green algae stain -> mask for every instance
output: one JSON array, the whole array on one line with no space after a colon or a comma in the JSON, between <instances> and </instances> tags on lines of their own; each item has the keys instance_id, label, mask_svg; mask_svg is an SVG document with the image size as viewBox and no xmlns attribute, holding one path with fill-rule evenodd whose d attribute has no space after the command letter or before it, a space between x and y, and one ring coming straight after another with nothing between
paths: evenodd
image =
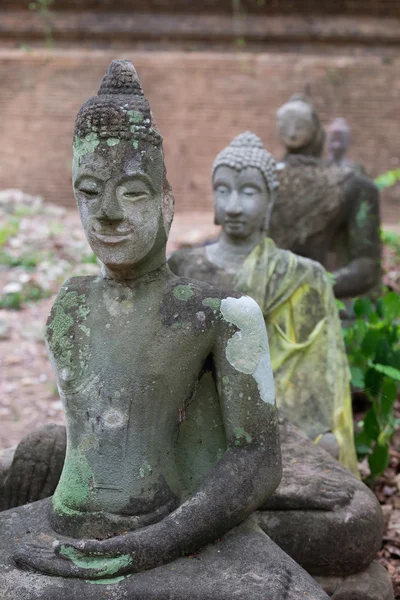
<instances>
[{"instance_id":1,"label":"green algae stain","mask_svg":"<svg viewBox=\"0 0 400 600\"><path fill-rule=\"evenodd\" d=\"M129 567L133 561L131 556L127 554L115 557L99 556L88 556L79 551L74 548L62 545L60 548L60 554L67 557L78 567L96 571L96 573L107 576L112 576L118 573L122 569Z\"/></svg>"},{"instance_id":2,"label":"green algae stain","mask_svg":"<svg viewBox=\"0 0 400 600\"><path fill-rule=\"evenodd\" d=\"M73 146L73 166L75 170L80 164L81 158L87 154L93 153L97 147L100 143L98 135L94 132L89 132L84 138L80 138L77 136L75 136Z\"/></svg>"},{"instance_id":3,"label":"green algae stain","mask_svg":"<svg viewBox=\"0 0 400 600\"><path fill-rule=\"evenodd\" d=\"M142 123L144 119L144 118L143 114L135 110L130 110L126 112L128 113L127 114L130 122L135 124Z\"/></svg>"},{"instance_id":4,"label":"green algae stain","mask_svg":"<svg viewBox=\"0 0 400 600\"><path fill-rule=\"evenodd\" d=\"M188 285L179 285L174 288L173 293L175 297L179 300L183 301L187 301L192 297L194 293L192 288Z\"/></svg>"},{"instance_id":5,"label":"green algae stain","mask_svg":"<svg viewBox=\"0 0 400 600\"><path fill-rule=\"evenodd\" d=\"M136 139L135 138L132 142L133 147L137 150L139 145L139 141Z\"/></svg>"},{"instance_id":6,"label":"green algae stain","mask_svg":"<svg viewBox=\"0 0 400 600\"><path fill-rule=\"evenodd\" d=\"M217 298L205 298L202 302L203 305L210 308L214 311L220 310L221 300Z\"/></svg>"},{"instance_id":7,"label":"green algae stain","mask_svg":"<svg viewBox=\"0 0 400 600\"><path fill-rule=\"evenodd\" d=\"M74 324L74 316L70 314L77 310L81 318L86 318L90 310L85 305L86 299L84 295L80 295L75 291L68 292L66 287L61 289L60 293L52 309L52 318L46 326L46 335L52 352L59 362L59 366L68 366L71 361L71 356L73 345L69 333ZM86 335L89 335L90 331L86 330ZM83 324L79 327L84 331Z\"/></svg>"},{"instance_id":8,"label":"green algae stain","mask_svg":"<svg viewBox=\"0 0 400 600\"><path fill-rule=\"evenodd\" d=\"M78 311L80 317L84 319L86 319L86 318L90 312L90 310L88 307L84 306L79 306Z\"/></svg>"},{"instance_id":9,"label":"green algae stain","mask_svg":"<svg viewBox=\"0 0 400 600\"><path fill-rule=\"evenodd\" d=\"M87 337L90 337L90 328L86 327L85 325L81 324L80 326L79 324L79 329L80 329L85 333Z\"/></svg>"},{"instance_id":10,"label":"green algae stain","mask_svg":"<svg viewBox=\"0 0 400 600\"><path fill-rule=\"evenodd\" d=\"M368 221L369 213L369 208L367 202L362 202L358 211L356 215L356 224L359 229L363 229L366 225Z\"/></svg>"},{"instance_id":11,"label":"green algae stain","mask_svg":"<svg viewBox=\"0 0 400 600\"><path fill-rule=\"evenodd\" d=\"M101 585L110 585L118 583L122 581L128 577L126 576L117 576L119 577L91 580L85 580L86 583Z\"/></svg>"},{"instance_id":12,"label":"green algae stain","mask_svg":"<svg viewBox=\"0 0 400 600\"><path fill-rule=\"evenodd\" d=\"M85 503L89 498L93 480L93 475L86 457L82 451L73 449L68 452L65 462L63 471L58 485L52 499L53 510L58 514L63 514L74 515L77 511L81 512Z\"/></svg>"},{"instance_id":13,"label":"green algae stain","mask_svg":"<svg viewBox=\"0 0 400 600\"><path fill-rule=\"evenodd\" d=\"M112 147L117 145L120 143L120 139L115 137L111 137L107 139L106 142L109 147Z\"/></svg>"},{"instance_id":14,"label":"green algae stain","mask_svg":"<svg viewBox=\"0 0 400 600\"><path fill-rule=\"evenodd\" d=\"M252 436L244 430L245 429L241 427L238 427L234 428L235 441L235 445L241 445L244 441L249 444L252 442Z\"/></svg>"}]
</instances>

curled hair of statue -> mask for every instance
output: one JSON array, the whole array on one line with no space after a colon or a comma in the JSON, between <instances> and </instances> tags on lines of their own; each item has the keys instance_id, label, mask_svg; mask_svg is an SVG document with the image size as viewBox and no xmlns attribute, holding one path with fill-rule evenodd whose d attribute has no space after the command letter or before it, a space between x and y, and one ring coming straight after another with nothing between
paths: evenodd
<instances>
[{"instance_id":1,"label":"curled hair of statue","mask_svg":"<svg viewBox=\"0 0 400 600\"><path fill-rule=\"evenodd\" d=\"M110 139L142 141L157 147L162 146L162 137L155 125L149 103L143 92L136 70L130 61L124 60L114 60L110 65L102 81L97 95L90 98L83 105L78 113L75 124L74 136L82 140L89 134L97 136L100 141Z\"/></svg>"}]
</instances>

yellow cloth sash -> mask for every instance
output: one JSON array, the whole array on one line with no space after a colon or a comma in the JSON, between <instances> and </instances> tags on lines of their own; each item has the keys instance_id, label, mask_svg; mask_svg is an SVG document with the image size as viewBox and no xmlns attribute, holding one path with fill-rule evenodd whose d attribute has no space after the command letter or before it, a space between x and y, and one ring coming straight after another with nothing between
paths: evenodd
<instances>
[{"instance_id":1,"label":"yellow cloth sash","mask_svg":"<svg viewBox=\"0 0 400 600\"><path fill-rule=\"evenodd\" d=\"M250 254L235 279L233 288L252 297L262 308L269 337L272 365L274 371L277 403L281 414L305 431L310 438L318 442L324 433L331 432L336 436L340 450L339 460L355 474L359 476L354 443L354 435L350 385L350 373L341 330L341 326L331 284L321 264L296 255L286 250L278 249L271 239L265 237Z\"/></svg>"}]
</instances>

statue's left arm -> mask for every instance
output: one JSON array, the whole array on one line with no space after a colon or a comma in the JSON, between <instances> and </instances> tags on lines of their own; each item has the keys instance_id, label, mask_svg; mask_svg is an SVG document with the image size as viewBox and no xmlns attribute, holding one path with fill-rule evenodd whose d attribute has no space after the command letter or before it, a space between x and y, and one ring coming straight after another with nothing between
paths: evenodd
<instances>
[{"instance_id":1,"label":"statue's left arm","mask_svg":"<svg viewBox=\"0 0 400 600\"><path fill-rule=\"evenodd\" d=\"M137 531L103 541L89 540L70 544L84 555L123 556L127 557L126 566L114 574L151 568L197 550L220 537L247 517L271 496L279 484L281 477L281 461L278 423L267 335L261 310L250 297L223 299L217 320L213 358L221 412L226 434L227 448L225 453L195 494L160 522Z\"/></svg>"},{"instance_id":2,"label":"statue's left arm","mask_svg":"<svg viewBox=\"0 0 400 600\"><path fill-rule=\"evenodd\" d=\"M334 272L335 281L334 288L335 296L341 298L354 297L367 292L379 284L381 276L381 252L379 192L374 183L367 178L360 175L354 175L346 184L345 190L348 204L347 237L349 245L349 263Z\"/></svg>"}]
</instances>

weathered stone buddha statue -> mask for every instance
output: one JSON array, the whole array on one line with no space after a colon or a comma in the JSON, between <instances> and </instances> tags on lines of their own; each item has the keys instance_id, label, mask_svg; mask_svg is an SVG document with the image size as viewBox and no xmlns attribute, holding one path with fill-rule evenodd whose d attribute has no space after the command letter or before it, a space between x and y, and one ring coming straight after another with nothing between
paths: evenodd
<instances>
[{"instance_id":1,"label":"weathered stone buddha statue","mask_svg":"<svg viewBox=\"0 0 400 600\"><path fill-rule=\"evenodd\" d=\"M284 159L278 166L279 192L270 223L269 234L279 247L291 250L297 254L319 261L327 270L333 273L335 295L340 298L349 298L369 293L379 287L381 275L380 265L381 247L379 231L380 227L379 192L373 182L366 177L345 166L329 165L321 158L325 135L315 109L310 100L300 95L296 95L280 108L277 113L279 134L286 151Z\"/></svg>"},{"instance_id":2,"label":"weathered stone buddha statue","mask_svg":"<svg viewBox=\"0 0 400 600\"><path fill-rule=\"evenodd\" d=\"M217 157L214 163L212 178L214 194L215 222L223 227L217 243L201 247L176 251L169 259L169 265L174 273L230 288L250 295L262 309L268 332L279 413L305 431L310 438L318 442L354 473L358 473L353 436L353 425L348 364L342 337L341 327L330 282L323 267L317 263L276 247L275 243L266 236L279 185L274 157L264 149L260 139L249 131L238 136Z\"/></svg>"},{"instance_id":3,"label":"weathered stone buddha statue","mask_svg":"<svg viewBox=\"0 0 400 600\"><path fill-rule=\"evenodd\" d=\"M54 497L0 513L0 600L100 599L105 598L197 600L234 598L271 600L326 599L324 591L260 529L251 514L271 496L282 478L279 434L268 342L262 312L251 297L172 274L166 264L165 248L172 217L173 197L166 178L161 139L133 66L127 61L114 61L103 79L98 95L85 102L77 116L74 141L73 186L87 241L104 266L99 277L75 277L64 283L47 321L46 338L66 413L67 447L64 467Z\"/></svg>"},{"instance_id":4,"label":"weathered stone buddha statue","mask_svg":"<svg viewBox=\"0 0 400 600\"><path fill-rule=\"evenodd\" d=\"M351 168L362 175L366 174L364 167L360 164L354 162L347 158L346 154L350 145L351 139L351 131L348 122L343 118L340 117L333 120L333 121L328 127L327 144L329 156L328 164Z\"/></svg>"}]
</instances>

